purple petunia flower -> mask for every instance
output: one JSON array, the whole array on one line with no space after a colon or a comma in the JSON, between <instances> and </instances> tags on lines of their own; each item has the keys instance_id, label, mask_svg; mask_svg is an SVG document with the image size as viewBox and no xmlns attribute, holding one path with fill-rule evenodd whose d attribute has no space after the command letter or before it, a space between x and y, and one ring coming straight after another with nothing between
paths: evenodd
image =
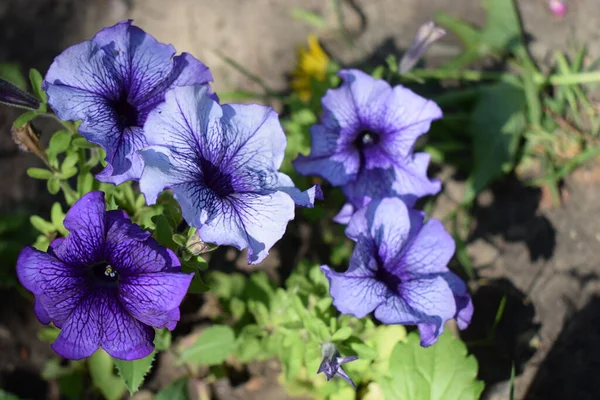
<instances>
[{"instance_id":1,"label":"purple petunia flower","mask_svg":"<svg viewBox=\"0 0 600 400\"><path fill-rule=\"evenodd\" d=\"M29 246L22 250L17 263L18 278L25 288L35 294L35 312L39 320L45 324L52 323L62 329L52 348L64 358L79 359L90 356L100 347L115 358L130 360L145 357L153 351L154 327L173 329L179 319L179 306L190 284L193 274L180 273L180 262L171 250L162 247L146 232L136 225L121 211L106 211L103 192L90 192L73 205L65 217L64 226L71 232L67 237L53 240L46 254Z\"/></svg>"},{"instance_id":2,"label":"purple petunia flower","mask_svg":"<svg viewBox=\"0 0 600 400\"><path fill-rule=\"evenodd\" d=\"M330 292L335 306L340 312L362 318L374 310L377 319L386 324L413 324L418 326L421 336L421 346L428 346L436 342L443 331L444 324L448 319L456 318L459 329L465 329L471 321L473 306L466 286L459 277L448 270L447 265L455 250L454 240L445 230L441 222L432 218L423 224L424 213L410 209L398 198L387 198L380 200L374 200L354 214L346 230L346 235L357 243L346 273L338 273L325 266L321 267L330 283Z\"/></svg>"},{"instance_id":3,"label":"purple petunia flower","mask_svg":"<svg viewBox=\"0 0 600 400\"><path fill-rule=\"evenodd\" d=\"M336 375L339 376L349 383L355 390L357 388L352 380L343 369L342 364L354 361L358 359L358 356L339 357L334 344L330 342L327 342L322 344L322 355L323 359L318 369L317 373L324 373L328 382L330 380Z\"/></svg>"},{"instance_id":4,"label":"purple petunia flower","mask_svg":"<svg viewBox=\"0 0 600 400\"><path fill-rule=\"evenodd\" d=\"M312 208L315 198L320 196L320 188L314 187L305 192L300 192L287 175L277 172L283 160L286 139L276 114L272 108L256 105L220 105L209 96L206 87L197 85L177 88L167 93L165 102L157 107L149 116L144 129L150 146L141 152L145 166L139 185L149 204L155 203L158 195L165 188L171 188L187 222L198 229L199 236L204 242L233 246L239 249L248 248L248 260L256 264L266 257L273 244L282 237L288 221L293 219L295 204Z\"/></svg>"},{"instance_id":5,"label":"purple petunia flower","mask_svg":"<svg viewBox=\"0 0 600 400\"><path fill-rule=\"evenodd\" d=\"M56 58L45 77L44 88L47 92L50 106L62 120L83 120L78 130L86 139L103 147L106 151L107 167L96 177L101 181L119 184L125 181L139 178L143 168L143 163L137 151L147 145L142 128L149 112L164 100L165 92L174 87L195 84L208 84L212 79L211 73L205 65L186 52L174 58L175 52L173 46L160 43L128 20L102 30L92 39L70 47Z\"/></svg>"},{"instance_id":6,"label":"purple petunia flower","mask_svg":"<svg viewBox=\"0 0 600 400\"><path fill-rule=\"evenodd\" d=\"M411 206L420 197L438 193L441 187L439 180L428 180L427 169L430 158L426 153L413 153L413 147L417 138L429 130L431 121L442 117L441 109L434 103L401 86L392 87L385 81L376 79L358 70L342 70L339 74L344 81L340 88L329 90L322 100L323 112L321 123L311 127L312 148L310 156L300 155L294 162L295 169L302 175L317 175L329 181L332 185L341 187L349 202L336 220L346 223L351 212L367 204L370 200L388 197L400 197Z\"/></svg>"}]
</instances>

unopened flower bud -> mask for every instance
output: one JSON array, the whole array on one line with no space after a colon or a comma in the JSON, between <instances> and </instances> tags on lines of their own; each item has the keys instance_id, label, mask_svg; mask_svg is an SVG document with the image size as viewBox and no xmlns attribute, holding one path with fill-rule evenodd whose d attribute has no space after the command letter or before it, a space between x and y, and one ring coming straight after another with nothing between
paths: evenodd
<instances>
[{"instance_id":1,"label":"unopened flower bud","mask_svg":"<svg viewBox=\"0 0 600 400\"><path fill-rule=\"evenodd\" d=\"M438 40L446 34L445 30L437 26L431 21L429 21L420 26L414 39L410 47L403 56L399 64L398 70L401 75L410 71L423 55L431 44Z\"/></svg>"},{"instance_id":2,"label":"unopened flower bud","mask_svg":"<svg viewBox=\"0 0 600 400\"><path fill-rule=\"evenodd\" d=\"M6 80L0 78L0 103L15 107L36 110L40 107L40 101L34 96L22 90Z\"/></svg>"}]
</instances>

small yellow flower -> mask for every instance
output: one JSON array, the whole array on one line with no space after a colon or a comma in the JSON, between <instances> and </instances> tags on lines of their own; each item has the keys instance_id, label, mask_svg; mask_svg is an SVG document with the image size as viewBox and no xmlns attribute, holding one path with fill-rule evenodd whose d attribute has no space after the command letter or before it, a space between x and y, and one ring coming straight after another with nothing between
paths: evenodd
<instances>
[{"instance_id":1,"label":"small yellow flower","mask_svg":"<svg viewBox=\"0 0 600 400\"><path fill-rule=\"evenodd\" d=\"M309 35L308 40L308 48L302 47L298 47L298 59L291 83L292 89L299 94L300 98L304 101L308 101L312 95L312 91L311 80L324 81L326 76L329 58L320 45L318 39L315 35Z\"/></svg>"}]
</instances>

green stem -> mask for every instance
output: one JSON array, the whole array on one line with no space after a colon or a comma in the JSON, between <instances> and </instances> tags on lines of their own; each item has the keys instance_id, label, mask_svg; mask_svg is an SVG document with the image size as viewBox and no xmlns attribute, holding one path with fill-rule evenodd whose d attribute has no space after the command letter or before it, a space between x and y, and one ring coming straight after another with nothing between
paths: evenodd
<instances>
[{"instance_id":1,"label":"green stem","mask_svg":"<svg viewBox=\"0 0 600 400\"><path fill-rule=\"evenodd\" d=\"M492 80L503 81L515 76L515 74L500 72L479 71L469 70L428 70L423 69L419 70L414 70L403 76L407 78L419 79L451 79L467 81L473 81ZM600 83L600 71L545 76L541 74L537 73L533 76L533 81L537 84L564 85L573 85L589 83Z\"/></svg>"}]
</instances>

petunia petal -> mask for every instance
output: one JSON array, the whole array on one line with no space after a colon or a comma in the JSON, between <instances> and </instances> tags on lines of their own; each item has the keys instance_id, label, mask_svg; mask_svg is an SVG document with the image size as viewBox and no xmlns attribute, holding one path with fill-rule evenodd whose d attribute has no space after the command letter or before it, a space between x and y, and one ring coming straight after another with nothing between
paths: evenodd
<instances>
[{"instance_id":1,"label":"petunia petal","mask_svg":"<svg viewBox=\"0 0 600 400\"><path fill-rule=\"evenodd\" d=\"M443 225L439 220L433 219L429 219L420 229L403 254L399 263L405 272L412 275L441 274L448 272L447 266L455 250L455 243L453 238L445 229Z\"/></svg>"},{"instance_id":2,"label":"petunia petal","mask_svg":"<svg viewBox=\"0 0 600 400\"><path fill-rule=\"evenodd\" d=\"M417 324L421 334L421 345L426 347L436 342L438 337L443 333L444 323L454 317L456 310L452 292L449 286L441 276L425 279L416 279L402 282L400 293L391 296L375 310L375 318L386 324Z\"/></svg>"},{"instance_id":3,"label":"petunia petal","mask_svg":"<svg viewBox=\"0 0 600 400\"><path fill-rule=\"evenodd\" d=\"M70 208L64 220L64 227L71 232L65 239L51 248L59 259L72 266L79 266L90 265L103 259L106 227L105 225L106 207L104 199L104 193L99 191L94 191L85 195Z\"/></svg>"},{"instance_id":4,"label":"petunia petal","mask_svg":"<svg viewBox=\"0 0 600 400\"><path fill-rule=\"evenodd\" d=\"M340 135L338 131L328 129L322 125L314 125L311 127L312 143L310 156L299 155L293 162L294 167L301 175L313 175L321 177L327 180L334 186L340 186L355 178L360 166L360 161L358 153L354 151L345 151L338 149L339 145Z\"/></svg>"},{"instance_id":5,"label":"petunia petal","mask_svg":"<svg viewBox=\"0 0 600 400\"><path fill-rule=\"evenodd\" d=\"M355 251L351 259L349 269L343 273L339 273L332 270L327 266L321 266L321 270L325 273L330 285L330 294L333 299L333 304L341 313L350 314L358 318L364 317L386 301L389 290L385 284L377 279L376 274L377 264L366 249L361 251L358 244L359 252Z\"/></svg>"},{"instance_id":6,"label":"petunia petal","mask_svg":"<svg viewBox=\"0 0 600 400\"><path fill-rule=\"evenodd\" d=\"M136 319L148 325L159 328L168 327L171 331L176 325L179 315L176 315L177 319L173 319L172 310L177 309L186 294L194 274L170 273L146 273L141 275L126 277L121 281L119 297L125 309Z\"/></svg>"},{"instance_id":7,"label":"petunia petal","mask_svg":"<svg viewBox=\"0 0 600 400\"><path fill-rule=\"evenodd\" d=\"M86 294L86 271L69 266L50 254L39 251L27 245L21 252L17 261L17 276L22 285L36 296L34 308L40 322L46 324L52 321L59 327L63 324L77 305Z\"/></svg>"},{"instance_id":8,"label":"petunia petal","mask_svg":"<svg viewBox=\"0 0 600 400\"><path fill-rule=\"evenodd\" d=\"M455 316L459 329L463 330L467 328L471 321L474 310L474 306L466 285L457 275L452 272L447 272L441 275L445 279L453 293L457 311Z\"/></svg>"},{"instance_id":9,"label":"petunia petal","mask_svg":"<svg viewBox=\"0 0 600 400\"><path fill-rule=\"evenodd\" d=\"M296 188L290 177L282 173L277 173L277 182L274 186L274 189L288 194L294 201L297 206L312 208L314 205L316 199L323 200L323 194L319 185L316 185L305 191L302 191Z\"/></svg>"},{"instance_id":10,"label":"petunia petal","mask_svg":"<svg viewBox=\"0 0 600 400\"><path fill-rule=\"evenodd\" d=\"M52 344L52 348L60 355L65 358L76 360L91 356L100 346L102 334L97 299L93 296L88 296L81 301L73 311L63 326L61 331L55 342Z\"/></svg>"},{"instance_id":11,"label":"petunia petal","mask_svg":"<svg viewBox=\"0 0 600 400\"><path fill-rule=\"evenodd\" d=\"M248 248L248 261L253 264L260 262L268 255L269 250L283 235L288 221L292 220L294 216L294 202L286 193L276 192L268 195L260 195L253 193L234 193L227 199L221 202L221 209L211 215L205 224L199 228L199 235L204 241L221 245L230 245L239 249Z\"/></svg>"},{"instance_id":12,"label":"petunia petal","mask_svg":"<svg viewBox=\"0 0 600 400\"><path fill-rule=\"evenodd\" d=\"M96 295L96 304L99 321L102 331L101 346L107 353L116 358L126 360L132 360L145 357L151 353L154 349L153 343L155 332L153 328L137 320L127 312L127 311L119 302L114 293L108 293L100 291Z\"/></svg>"}]
</instances>

